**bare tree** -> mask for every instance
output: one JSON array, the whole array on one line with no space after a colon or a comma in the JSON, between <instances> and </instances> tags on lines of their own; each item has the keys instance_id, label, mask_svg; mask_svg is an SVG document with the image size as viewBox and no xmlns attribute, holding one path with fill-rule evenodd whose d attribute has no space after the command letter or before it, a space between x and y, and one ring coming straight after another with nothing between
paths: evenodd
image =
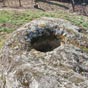
<instances>
[{"instance_id":1,"label":"bare tree","mask_svg":"<svg viewBox=\"0 0 88 88\"><path fill-rule=\"evenodd\" d=\"M5 4L5 0L2 0L3 6L3 7L7 6Z\"/></svg>"},{"instance_id":2,"label":"bare tree","mask_svg":"<svg viewBox=\"0 0 88 88\"><path fill-rule=\"evenodd\" d=\"M22 6L21 1L22 0L19 0L19 6L21 7Z\"/></svg>"},{"instance_id":3,"label":"bare tree","mask_svg":"<svg viewBox=\"0 0 88 88\"><path fill-rule=\"evenodd\" d=\"M34 4L35 2L34 7L35 8L39 8L38 4L38 0L34 0Z\"/></svg>"},{"instance_id":4,"label":"bare tree","mask_svg":"<svg viewBox=\"0 0 88 88\"><path fill-rule=\"evenodd\" d=\"M73 11L75 11L75 1L73 0L71 0L71 4L72 4Z\"/></svg>"}]
</instances>

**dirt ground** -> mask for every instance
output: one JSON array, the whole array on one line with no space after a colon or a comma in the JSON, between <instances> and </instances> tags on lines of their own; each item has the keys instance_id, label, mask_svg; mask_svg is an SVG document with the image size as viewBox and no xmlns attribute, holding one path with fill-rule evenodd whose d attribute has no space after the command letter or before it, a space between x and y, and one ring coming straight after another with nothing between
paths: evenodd
<instances>
[{"instance_id":1,"label":"dirt ground","mask_svg":"<svg viewBox=\"0 0 88 88\"><path fill-rule=\"evenodd\" d=\"M71 12L72 12L72 7L70 3L67 3L63 2L65 3L61 2L55 1L50 0L52 1L49 0L47 1L38 2L39 8L37 9L44 11L58 11L60 9L61 10L65 10ZM21 0L21 7L19 7L19 3L18 0L6 0L5 5L5 7L3 7L3 3L1 1L0 6L1 9L6 8L10 7L9 8L23 9L36 9L34 8L34 4L33 0ZM80 5L76 5L75 8L76 13L84 15L87 15L88 17L88 5L87 5L84 7Z\"/></svg>"},{"instance_id":2,"label":"dirt ground","mask_svg":"<svg viewBox=\"0 0 88 88\"><path fill-rule=\"evenodd\" d=\"M48 11L49 9L49 11L52 10L65 9L69 9L69 4L65 3L63 3L55 1L44 1L42 2L38 2L38 3L40 10L44 10ZM21 7L19 7L19 3L18 0L6 0L5 5L7 7L8 7L12 8L10 7L15 8L33 8L34 4L33 0L21 0ZM1 1L0 5L1 9L3 7L3 3Z\"/></svg>"}]
</instances>

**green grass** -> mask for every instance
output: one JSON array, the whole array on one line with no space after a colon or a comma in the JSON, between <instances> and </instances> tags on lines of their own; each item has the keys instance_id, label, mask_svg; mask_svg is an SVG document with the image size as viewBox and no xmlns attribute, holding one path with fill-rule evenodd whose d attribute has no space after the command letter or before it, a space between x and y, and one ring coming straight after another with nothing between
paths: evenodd
<instances>
[{"instance_id":1,"label":"green grass","mask_svg":"<svg viewBox=\"0 0 88 88\"><path fill-rule=\"evenodd\" d=\"M4 39L0 41L0 47L1 49L5 41Z\"/></svg>"},{"instance_id":2,"label":"green grass","mask_svg":"<svg viewBox=\"0 0 88 88\"><path fill-rule=\"evenodd\" d=\"M0 11L0 24L7 23L11 24L17 27L18 27L23 24L29 22L34 19L42 17L51 17L62 18L70 21L74 24L82 27L86 29L88 29L88 18L83 16L78 16L73 14L67 13L63 11L53 12L49 12L35 11L26 11L22 12L10 11ZM0 27L0 31L4 31L5 33L5 29L7 33L9 30L13 30L16 28L5 27L7 28L3 27L5 28L1 27L3 28Z\"/></svg>"},{"instance_id":3,"label":"green grass","mask_svg":"<svg viewBox=\"0 0 88 88\"><path fill-rule=\"evenodd\" d=\"M0 30L0 32L7 32L8 33L13 32L13 29L6 27L1 27Z\"/></svg>"},{"instance_id":4,"label":"green grass","mask_svg":"<svg viewBox=\"0 0 88 88\"><path fill-rule=\"evenodd\" d=\"M80 47L84 52L88 53L88 48L84 47Z\"/></svg>"}]
</instances>

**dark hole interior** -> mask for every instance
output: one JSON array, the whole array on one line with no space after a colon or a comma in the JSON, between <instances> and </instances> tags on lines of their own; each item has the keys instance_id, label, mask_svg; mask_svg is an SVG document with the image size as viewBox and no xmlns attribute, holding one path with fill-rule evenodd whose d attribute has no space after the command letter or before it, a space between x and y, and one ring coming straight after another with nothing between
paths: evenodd
<instances>
[{"instance_id":1,"label":"dark hole interior","mask_svg":"<svg viewBox=\"0 0 88 88\"><path fill-rule=\"evenodd\" d=\"M36 51L46 52L51 51L61 45L60 44L61 39L59 39L52 33L49 34L51 35L44 34L41 36L36 37L31 39L31 44L32 48L38 50Z\"/></svg>"}]
</instances>

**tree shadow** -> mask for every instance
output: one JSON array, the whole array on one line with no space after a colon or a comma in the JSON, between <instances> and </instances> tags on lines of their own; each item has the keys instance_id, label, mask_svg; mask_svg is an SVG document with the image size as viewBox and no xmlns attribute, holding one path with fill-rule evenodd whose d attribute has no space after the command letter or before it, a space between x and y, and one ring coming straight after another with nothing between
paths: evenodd
<instances>
[{"instance_id":1,"label":"tree shadow","mask_svg":"<svg viewBox=\"0 0 88 88\"><path fill-rule=\"evenodd\" d=\"M46 11L45 10L41 8L36 8L42 11Z\"/></svg>"},{"instance_id":2,"label":"tree shadow","mask_svg":"<svg viewBox=\"0 0 88 88\"><path fill-rule=\"evenodd\" d=\"M46 3L53 5L55 5L66 9L70 9L66 6L55 2L49 1L45 0L47 1L40 1Z\"/></svg>"},{"instance_id":3,"label":"tree shadow","mask_svg":"<svg viewBox=\"0 0 88 88\"><path fill-rule=\"evenodd\" d=\"M39 7L38 8L34 8L42 11L46 11L45 10Z\"/></svg>"}]
</instances>

